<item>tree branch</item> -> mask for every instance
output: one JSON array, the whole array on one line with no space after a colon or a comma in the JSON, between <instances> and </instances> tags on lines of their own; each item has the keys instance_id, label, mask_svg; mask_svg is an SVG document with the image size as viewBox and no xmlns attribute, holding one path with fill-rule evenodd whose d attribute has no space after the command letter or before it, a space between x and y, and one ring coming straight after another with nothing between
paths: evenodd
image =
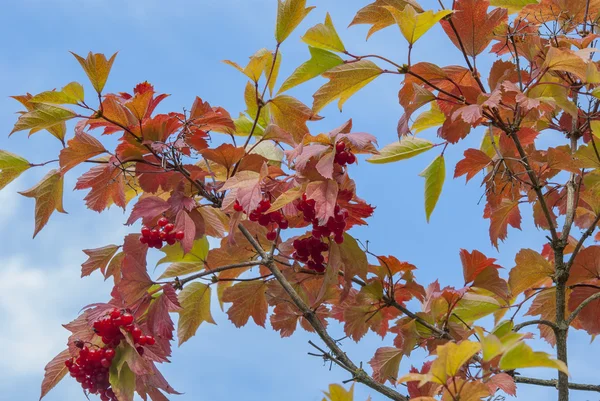
<instances>
[{"instance_id":1,"label":"tree branch","mask_svg":"<svg viewBox=\"0 0 600 401\"><path fill-rule=\"evenodd\" d=\"M256 261L251 261L221 266L214 269L206 270L202 272L189 276L183 279L176 278L174 281L175 288L182 288L186 284L191 281L220 272L237 268L256 266L260 265L263 262L254 260Z\"/></svg>"},{"instance_id":2,"label":"tree branch","mask_svg":"<svg viewBox=\"0 0 600 401\"><path fill-rule=\"evenodd\" d=\"M526 377L518 376L513 377L517 383L557 388L558 384L558 381L554 379L551 380L537 379ZM573 390L590 391L600 392L600 385L581 384L575 383L568 383L568 388Z\"/></svg>"},{"instance_id":3,"label":"tree branch","mask_svg":"<svg viewBox=\"0 0 600 401\"><path fill-rule=\"evenodd\" d=\"M566 322L569 326L575 319L582 310L592 302L600 298L600 292L597 293L589 297L577 306L577 307L569 316L566 321Z\"/></svg>"},{"instance_id":4,"label":"tree branch","mask_svg":"<svg viewBox=\"0 0 600 401\"><path fill-rule=\"evenodd\" d=\"M551 328L555 331L558 329L557 325L553 322L547 320L543 320L539 319L541 320L533 320L521 323L515 326L514 325L513 331L516 332L520 331L522 328L533 325L545 325Z\"/></svg>"}]
</instances>

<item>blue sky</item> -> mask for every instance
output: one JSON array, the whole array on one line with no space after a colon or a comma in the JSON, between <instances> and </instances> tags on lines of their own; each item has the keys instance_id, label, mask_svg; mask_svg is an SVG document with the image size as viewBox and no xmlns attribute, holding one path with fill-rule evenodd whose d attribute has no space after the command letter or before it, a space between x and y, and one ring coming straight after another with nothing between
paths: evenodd
<instances>
[{"instance_id":1,"label":"blue sky","mask_svg":"<svg viewBox=\"0 0 600 401\"><path fill-rule=\"evenodd\" d=\"M7 0L0 15L0 123L0 148L23 155L33 163L53 159L61 148L56 139L42 132L28 139L23 131L7 138L20 107L7 96L49 90L75 80L88 85L83 72L68 51L84 54L91 51L118 54L106 91L130 91L135 84L148 79L158 91L172 94L158 111L188 109L197 95L236 114L243 109L244 76L219 61L226 59L242 62L260 47L274 48L275 0L229 0L211 1L173 0ZM81 250L121 242L124 235L134 229L123 226L127 213L114 208L100 215L85 209L82 200L85 193L70 191L81 168L68 173L65 184L65 215L55 214L46 228L33 241L33 201L15 193L34 185L47 171L34 168L0 192L0 225L4 228L0 249L0 343L4 344L0 364L0 400L37 400L44 364L64 347L67 333L60 325L76 316L81 306L106 299L110 287L97 276L79 280L80 264L86 259ZM482 219L483 205L478 203L482 192L476 179L466 187L463 180L452 180L450 167L446 186L430 224L426 224L423 208L423 181L417 175L436 155L432 152L415 159L382 167L363 162L351 168L360 196L378 207L368 227L353 229L353 236L370 242L372 252L390 254L418 265L417 277L423 284L438 279L444 284L460 286L462 278L458 249L478 249L511 268L515 253L524 246L540 250L544 234L534 229L530 217L524 212L523 232L512 230L498 253L489 243L487 222ZM291 338L280 339L277 333L252 325L237 330L216 305L212 311L218 326L202 326L196 338L174 351L173 362L162 370L175 388L186 394L173 399L184 401L269 400L307 401L320 399L328 384L349 378L342 372L306 355L312 336L300 331ZM313 0L308 3L318 6L283 47L282 79L309 56L298 35L322 20L328 10L350 52L354 54L379 53L402 63L406 61L406 44L395 28L389 28L365 42L366 27L345 28L366 0ZM353 117L355 130L375 134L381 146L396 140L396 123L402 112L397 101L398 77L386 76L375 81L347 103L342 114L333 104L320 113L327 118L311 127L328 131ZM419 41L413 53L413 61L428 60L444 65L462 62L458 53L438 27ZM583 333L573 332L570 351L572 380L593 383L598 377L589 353L600 351ZM377 348L392 343L369 334L358 346L346 339L343 345L353 359L366 363ZM78 384L66 379L47 397L48 401L84 399ZM446 151L447 163L453 167L465 148L478 146L481 132ZM521 386L518 392L518 400L550 399L554 390ZM293 90L292 94L310 104L310 96L322 81L316 81ZM382 399L363 386L356 386L356 400ZM575 401L593 399L592 394L572 393ZM523 371L552 378L554 371ZM340 327L334 327L334 337L343 337ZM427 8L434 8L433 0L421 2ZM401 371L406 371L411 363L403 360ZM549 350L543 342L537 342L536 347ZM413 362L420 367L420 353ZM433 138L434 131L424 135Z\"/></svg>"}]
</instances>

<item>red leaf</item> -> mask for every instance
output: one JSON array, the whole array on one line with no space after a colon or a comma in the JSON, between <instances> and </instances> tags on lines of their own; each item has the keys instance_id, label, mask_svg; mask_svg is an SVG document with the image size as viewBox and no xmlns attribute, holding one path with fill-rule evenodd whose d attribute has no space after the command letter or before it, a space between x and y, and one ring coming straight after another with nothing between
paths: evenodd
<instances>
[{"instance_id":1,"label":"red leaf","mask_svg":"<svg viewBox=\"0 0 600 401\"><path fill-rule=\"evenodd\" d=\"M464 153L464 159L460 161L456 164L454 178L456 178L466 174L466 180L467 182L472 178L479 172L491 163L493 161L486 154L479 150L475 149L467 149Z\"/></svg>"},{"instance_id":2,"label":"red leaf","mask_svg":"<svg viewBox=\"0 0 600 401\"><path fill-rule=\"evenodd\" d=\"M107 151L102 144L94 137L84 132L76 131L74 138L68 141L67 147L61 150L59 160L62 171L63 174L72 168L88 159L103 153Z\"/></svg>"},{"instance_id":3,"label":"red leaf","mask_svg":"<svg viewBox=\"0 0 600 401\"><path fill-rule=\"evenodd\" d=\"M490 219L490 238L493 245L498 249L498 240L504 240L507 236L507 229L509 224L515 228L520 229L521 217L518 201L512 201L504 199L500 205L493 209L487 203L484 213L484 217Z\"/></svg>"},{"instance_id":4,"label":"red leaf","mask_svg":"<svg viewBox=\"0 0 600 401\"><path fill-rule=\"evenodd\" d=\"M168 312L175 312L181 308L175 291L172 286L167 284L168 285L163 286L163 293L153 301L148 311L148 317L147 324L151 334L155 337L160 337L169 340L173 340L174 324Z\"/></svg>"},{"instance_id":5,"label":"red leaf","mask_svg":"<svg viewBox=\"0 0 600 401\"><path fill-rule=\"evenodd\" d=\"M71 357L70 353L68 348L60 353L49 362L45 367L45 373L43 381L41 387L41 393L40 400L53 388L63 379L68 372L68 370L64 362Z\"/></svg>"},{"instance_id":6,"label":"red leaf","mask_svg":"<svg viewBox=\"0 0 600 401\"><path fill-rule=\"evenodd\" d=\"M488 46L492 39L494 29L499 25L507 21L507 10L504 8L497 8L488 14L487 11L490 5L488 0L455 0L453 8L455 11L450 18L458 34L458 38L449 22L444 20L441 21L442 26L448 36L458 49L461 50L461 46L458 39L460 37L462 44L467 55L474 57L483 51Z\"/></svg>"},{"instance_id":7,"label":"red leaf","mask_svg":"<svg viewBox=\"0 0 600 401\"><path fill-rule=\"evenodd\" d=\"M134 234L130 234L125 239L123 249L124 257L122 262L121 271L122 277L117 287L118 292L123 299L126 305L132 305L144 298L147 294L147 290L154 284L147 273L146 266L146 256L148 248L147 246L139 242L140 235Z\"/></svg>"},{"instance_id":8,"label":"red leaf","mask_svg":"<svg viewBox=\"0 0 600 401\"><path fill-rule=\"evenodd\" d=\"M389 380L393 384L398 377L398 372L401 359L404 354L402 349L391 347L382 347L377 350L373 358L369 362L373 370L373 379L381 383L384 383Z\"/></svg>"},{"instance_id":9,"label":"red leaf","mask_svg":"<svg viewBox=\"0 0 600 401\"><path fill-rule=\"evenodd\" d=\"M141 199L134 205L132 212L126 223L128 225L135 223L138 219L142 218L142 222L146 225L169 209L169 203L163 199L156 196L149 196Z\"/></svg>"},{"instance_id":10,"label":"red leaf","mask_svg":"<svg viewBox=\"0 0 600 401\"><path fill-rule=\"evenodd\" d=\"M120 247L116 245L109 245L104 247L93 249L87 249L82 251L89 257L82 265L82 277L89 276L94 270L100 269L103 275L105 275L105 270L108 264L115 254Z\"/></svg>"},{"instance_id":11,"label":"red leaf","mask_svg":"<svg viewBox=\"0 0 600 401\"><path fill-rule=\"evenodd\" d=\"M418 399L418 397L432 397L436 395L439 386L435 383L430 382L423 385L424 386L419 386L420 383L417 381L411 381L407 383L407 389L411 399L413 398ZM429 373L432 365L433 361L429 361L424 363L420 371L416 367L411 367L410 373L418 373L425 374Z\"/></svg>"},{"instance_id":12,"label":"red leaf","mask_svg":"<svg viewBox=\"0 0 600 401\"><path fill-rule=\"evenodd\" d=\"M201 152L204 158L214 162L225 167L228 173L234 165L241 160L245 153L244 148L240 147L235 147L230 144L223 144L218 147L214 149L206 149Z\"/></svg>"},{"instance_id":13,"label":"red leaf","mask_svg":"<svg viewBox=\"0 0 600 401\"><path fill-rule=\"evenodd\" d=\"M80 177L77 181L75 189L91 189L84 199L88 207L94 211L101 212L113 203L125 210L126 203L123 174L119 167L120 163L115 157L111 157L108 164L94 167Z\"/></svg>"},{"instance_id":14,"label":"red leaf","mask_svg":"<svg viewBox=\"0 0 600 401\"><path fill-rule=\"evenodd\" d=\"M196 227L194 222L189 215L185 210L181 210L176 216L175 227L175 231L184 231L184 237L181 243L184 253L188 253L192 249L193 245L196 235Z\"/></svg>"},{"instance_id":15,"label":"red leaf","mask_svg":"<svg viewBox=\"0 0 600 401\"><path fill-rule=\"evenodd\" d=\"M232 303L227 312L229 318L234 324L238 328L245 325L251 316L257 325L264 327L268 309L266 298L266 293L267 285L262 281L239 282L238 284L224 290L222 301Z\"/></svg>"},{"instance_id":16,"label":"red leaf","mask_svg":"<svg viewBox=\"0 0 600 401\"><path fill-rule=\"evenodd\" d=\"M338 185L336 181L332 180L325 180L327 181L312 182L307 185L306 192L307 198L315 200L316 217L319 221L321 225L327 223L328 218L333 216L338 194Z\"/></svg>"},{"instance_id":17,"label":"red leaf","mask_svg":"<svg viewBox=\"0 0 600 401\"><path fill-rule=\"evenodd\" d=\"M600 299L596 299L584 307L578 315L576 320L581 323L581 327L589 334L593 336L600 334ZM569 298L569 308L572 312L582 303L587 299L599 292L598 288L584 287L576 287L572 292Z\"/></svg>"},{"instance_id":18,"label":"red leaf","mask_svg":"<svg viewBox=\"0 0 600 401\"><path fill-rule=\"evenodd\" d=\"M470 282L474 281L479 274L486 268L490 266L500 267L495 264L496 259L492 258L488 258L483 254L475 249L471 254L466 249L461 249L460 256L463 268L463 276L464 274L465 285Z\"/></svg>"},{"instance_id":19,"label":"red leaf","mask_svg":"<svg viewBox=\"0 0 600 401\"><path fill-rule=\"evenodd\" d=\"M594 245L581 250L577 255L573 263L568 281L568 285L578 284L590 280L600 278L600 246Z\"/></svg>"},{"instance_id":20,"label":"red leaf","mask_svg":"<svg viewBox=\"0 0 600 401\"><path fill-rule=\"evenodd\" d=\"M190 113L190 118L196 126L200 127L202 130L207 131L213 130L218 132L227 133L232 133L235 129L235 125L228 112L220 107L211 107L207 102L203 102L201 98L196 97Z\"/></svg>"},{"instance_id":21,"label":"red leaf","mask_svg":"<svg viewBox=\"0 0 600 401\"><path fill-rule=\"evenodd\" d=\"M485 383L493 394L499 389L511 396L516 397L516 384L514 378L506 373L499 373L494 375Z\"/></svg>"}]
</instances>

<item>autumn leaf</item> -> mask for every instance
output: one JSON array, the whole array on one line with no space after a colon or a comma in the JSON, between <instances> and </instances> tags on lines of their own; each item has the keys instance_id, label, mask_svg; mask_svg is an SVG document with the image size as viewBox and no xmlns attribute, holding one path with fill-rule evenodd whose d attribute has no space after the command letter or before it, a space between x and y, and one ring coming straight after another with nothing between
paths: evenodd
<instances>
[{"instance_id":1,"label":"autumn leaf","mask_svg":"<svg viewBox=\"0 0 600 401\"><path fill-rule=\"evenodd\" d=\"M72 168L83 162L96 156L106 152L106 150L102 144L94 137L84 132L76 132L75 136L67 142L67 147L62 149L60 153L59 160L63 174Z\"/></svg>"},{"instance_id":2,"label":"autumn leaf","mask_svg":"<svg viewBox=\"0 0 600 401\"><path fill-rule=\"evenodd\" d=\"M209 248L208 239L205 237L195 240L192 247L189 252L185 253L181 244L177 243L173 245L164 246L161 250L166 255L157 262L156 266L166 263L204 263L207 257Z\"/></svg>"},{"instance_id":3,"label":"autumn leaf","mask_svg":"<svg viewBox=\"0 0 600 401\"><path fill-rule=\"evenodd\" d=\"M80 190L89 188L90 192L85 196L86 205L91 209L95 211L100 212L114 203L118 206L124 209L126 205L127 201L125 193L125 182L119 163L116 158L112 157L106 164L101 164L92 168L78 179L76 184L75 189ZM156 180L156 175L152 177Z\"/></svg>"},{"instance_id":4,"label":"autumn leaf","mask_svg":"<svg viewBox=\"0 0 600 401\"><path fill-rule=\"evenodd\" d=\"M442 125L445 122L446 118L445 114L442 112L436 102L431 102L431 109L420 114L415 120L412 126L412 131L416 134L430 128Z\"/></svg>"},{"instance_id":5,"label":"autumn leaf","mask_svg":"<svg viewBox=\"0 0 600 401\"><path fill-rule=\"evenodd\" d=\"M310 46L316 48L344 53L346 50L341 40L336 31L329 13L326 14L325 22L317 25L309 29L301 39Z\"/></svg>"},{"instance_id":6,"label":"autumn leaf","mask_svg":"<svg viewBox=\"0 0 600 401\"><path fill-rule=\"evenodd\" d=\"M308 184L305 191L307 198L315 200L315 205L316 217L321 224L325 224L329 218L333 216L339 189L336 180L326 180L322 181L312 182Z\"/></svg>"},{"instance_id":7,"label":"autumn leaf","mask_svg":"<svg viewBox=\"0 0 600 401\"><path fill-rule=\"evenodd\" d=\"M454 178L466 175L466 180L467 182L492 162L491 158L483 152L477 149L467 149L464 153L464 158L456 164Z\"/></svg>"},{"instance_id":8,"label":"autumn leaf","mask_svg":"<svg viewBox=\"0 0 600 401\"><path fill-rule=\"evenodd\" d=\"M554 273L554 268L552 264L535 251L530 249L522 249L515 257L516 266L509 272L509 283L513 297L516 296L529 289L540 286L545 282L551 278Z\"/></svg>"},{"instance_id":9,"label":"autumn leaf","mask_svg":"<svg viewBox=\"0 0 600 401\"><path fill-rule=\"evenodd\" d=\"M429 222L432 213L440 197L445 179L445 163L443 155L439 155L423 172L419 173L421 177L425 178L425 208L427 221Z\"/></svg>"},{"instance_id":10,"label":"autumn leaf","mask_svg":"<svg viewBox=\"0 0 600 401\"><path fill-rule=\"evenodd\" d=\"M481 350L481 346L480 343L469 341L463 341L458 344L453 342L437 347L437 358L433 363L431 367L430 373L433 377L435 382L442 384L446 384L446 378L455 376L463 365L469 361L473 356Z\"/></svg>"},{"instance_id":11,"label":"autumn leaf","mask_svg":"<svg viewBox=\"0 0 600 401\"><path fill-rule=\"evenodd\" d=\"M116 57L117 53L114 54L107 60L105 55L102 54L89 52L85 59L75 53L71 52L83 68L94 88L99 93L101 93L105 85L113 63Z\"/></svg>"},{"instance_id":12,"label":"autumn leaf","mask_svg":"<svg viewBox=\"0 0 600 401\"><path fill-rule=\"evenodd\" d=\"M315 6L306 7L306 0L278 0L277 23L276 22L275 38L278 43L282 43L302 21Z\"/></svg>"},{"instance_id":13,"label":"autumn leaf","mask_svg":"<svg viewBox=\"0 0 600 401\"><path fill-rule=\"evenodd\" d=\"M46 225L50 217L55 210L61 213L66 213L63 207L63 175L57 170L52 170L37 184L28 190L19 193L24 196L35 199L35 228L33 238Z\"/></svg>"},{"instance_id":14,"label":"autumn leaf","mask_svg":"<svg viewBox=\"0 0 600 401\"><path fill-rule=\"evenodd\" d=\"M310 108L298 100L290 96L284 95L279 95L268 102L269 111L275 124L292 136L297 143L301 142L304 135L309 133L306 123L309 121L319 120L321 118L316 116Z\"/></svg>"},{"instance_id":15,"label":"autumn leaf","mask_svg":"<svg viewBox=\"0 0 600 401\"><path fill-rule=\"evenodd\" d=\"M100 248L92 249L86 249L82 251L89 257L82 265L82 277L88 276L97 269L101 270L102 274L105 275L106 269L107 266L113 257L120 248L120 246L114 245L109 245Z\"/></svg>"},{"instance_id":16,"label":"autumn leaf","mask_svg":"<svg viewBox=\"0 0 600 401\"><path fill-rule=\"evenodd\" d=\"M600 298L596 298L596 299L587 304L579 313L577 316L577 321L581 326L589 335L594 336L600 334L600 322L598 318L600 309ZM570 295L568 302L570 311L573 311L580 305L589 298L596 295L599 291L599 288L589 287L575 287Z\"/></svg>"},{"instance_id":17,"label":"autumn leaf","mask_svg":"<svg viewBox=\"0 0 600 401\"><path fill-rule=\"evenodd\" d=\"M68 372L68 370L65 365L65 361L71 358L70 351L66 349L53 358L45 367L45 372L41 387L41 393L40 400L51 390L65 377Z\"/></svg>"},{"instance_id":18,"label":"autumn leaf","mask_svg":"<svg viewBox=\"0 0 600 401\"><path fill-rule=\"evenodd\" d=\"M379 154L373 156L366 161L376 164L383 164L408 159L418 155L432 148L433 148L433 143L427 140L410 136L404 138L397 142L390 144L379 150Z\"/></svg>"},{"instance_id":19,"label":"autumn leaf","mask_svg":"<svg viewBox=\"0 0 600 401\"><path fill-rule=\"evenodd\" d=\"M383 383L388 380L393 383L397 378L401 359L404 354L403 350L393 347L382 347L377 350L373 358L369 362L373 370L373 379L381 383Z\"/></svg>"},{"instance_id":20,"label":"autumn leaf","mask_svg":"<svg viewBox=\"0 0 600 401\"><path fill-rule=\"evenodd\" d=\"M521 219L521 215L519 209L519 203L511 200L505 199L497 206L493 208L487 204L484 213L484 217L490 219L490 227L489 231L492 244L498 249L498 240L502 240L506 239L508 226L509 224L515 228L520 229Z\"/></svg>"},{"instance_id":21,"label":"autumn leaf","mask_svg":"<svg viewBox=\"0 0 600 401\"><path fill-rule=\"evenodd\" d=\"M298 67L284 82L278 92L281 93L312 79L341 64L343 64L343 59L337 55L326 50L310 46L309 49L311 55L310 59Z\"/></svg>"},{"instance_id":22,"label":"autumn leaf","mask_svg":"<svg viewBox=\"0 0 600 401\"><path fill-rule=\"evenodd\" d=\"M443 10L436 12L430 10L419 13L410 5L406 5L402 11L392 6L385 7L392 15L396 21L399 27L401 32L410 45L414 44L415 42L443 18L452 13L452 10Z\"/></svg>"},{"instance_id":23,"label":"autumn leaf","mask_svg":"<svg viewBox=\"0 0 600 401\"><path fill-rule=\"evenodd\" d=\"M132 371L127 363L125 361L119 370L117 364L113 363L110 368L109 375L109 381L113 390L119 401L133 401L136 382L136 376Z\"/></svg>"},{"instance_id":24,"label":"autumn leaf","mask_svg":"<svg viewBox=\"0 0 600 401\"><path fill-rule=\"evenodd\" d=\"M321 401L353 401L354 397L353 395L354 385L351 386L349 390L343 389L345 388L338 384L329 384L329 391L324 393L326 397Z\"/></svg>"},{"instance_id":25,"label":"autumn leaf","mask_svg":"<svg viewBox=\"0 0 600 401\"><path fill-rule=\"evenodd\" d=\"M504 353L499 363L499 367L503 370L512 370L526 368L546 367L556 369L568 375L568 370L566 365L561 361L553 359L545 352L534 352L531 347L523 342L519 342L514 346Z\"/></svg>"},{"instance_id":26,"label":"autumn leaf","mask_svg":"<svg viewBox=\"0 0 600 401\"><path fill-rule=\"evenodd\" d=\"M12 153L0 149L0 190L7 186L10 183L21 175L25 171L31 167L30 163L22 157Z\"/></svg>"},{"instance_id":27,"label":"autumn leaf","mask_svg":"<svg viewBox=\"0 0 600 401\"><path fill-rule=\"evenodd\" d=\"M442 21L441 23L444 30L455 46L460 50L464 47L464 52L471 57L475 57L483 51L489 44L493 37L494 29L503 23L507 23L507 9L497 8L492 10L488 15L489 1L485 0L458 0L454 2L453 13L450 20L454 26L454 30L449 21Z\"/></svg>"},{"instance_id":28,"label":"autumn leaf","mask_svg":"<svg viewBox=\"0 0 600 401\"><path fill-rule=\"evenodd\" d=\"M29 130L29 136L41 130L48 129L60 124L77 116L75 112L69 109L58 106L40 103L34 106L34 109L23 114L18 119L9 135L22 130ZM64 137L64 132L61 137L55 134L55 136L62 141Z\"/></svg>"},{"instance_id":29,"label":"autumn leaf","mask_svg":"<svg viewBox=\"0 0 600 401\"><path fill-rule=\"evenodd\" d=\"M339 99L338 104L340 111L344 103L354 94L363 87L380 75L383 71L375 64L368 60L364 59L354 62L340 65L324 73L323 77L328 78L330 81L317 90L313 96L314 100L313 105L313 112L317 113L334 100Z\"/></svg>"},{"instance_id":30,"label":"autumn leaf","mask_svg":"<svg viewBox=\"0 0 600 401\"><path fill-rule=\"evenodd\" d=\"M204 158L214 162L225 167L229 172L235 164L241 160L245 153L244 148L240 147L236 147L230 144L223 144L214 149L206 149L200 152Z\"/></svg>"},{"instance_id":31,"label":"autumn leaf","mask_svg":"<svg viewBox=\"0 0 600 401\"><path fill-rule=\"evenodd\" d=\"M158 216L159 216L170 208L169 202L157 196L147 196L141 198L134 206L131 214L126 223L127 225L131 225L141 218L144 224L148 224Z\"/></svg>"},{"instance_id":32,"label":"autumn leaf","mask_svg":"<svg viewBox=\"0 0 600 401\"><path fill-rule=\"evenodd\" d=\"M46 91L32 97L28 102L35 103L60 104L78 104L84 101L84 89L82 85L76 82L71 82L64 87L59 91Z\"/></svg>"},{"instance_id":33,"label":"autumn leaf","mask_svg":"<svg viewBox=\"0 0 600 401\"><path fill-rule=\"evenodd\" d=\"M245 170L237 173L233 177L229 178L221 188L221 191L231 190L235 190L235 198L245 210L255 210L262 198L261 187L261 183L264 176L259 172Z\"/></svg>"},{"instance_id":34,"label":"autumn leaf","mask_svg":"<svg viewBox=\"0 0 600 401\"><path fill-rule=\"evenodd\" d=\"M373 33L397 23L393 16L387 8L387 7L392 6L401 12L408 4L420 13L424 10L414 0L377 0L374 2L364 7L358 11L350 25L363 24L371 25L367 35L367 40Z\"/></svg>"},{"instance_id":35,"label":"autumn leaf","mask_svg":"<svg viewBox=\"0 0 600 401\"><path fill-rule=\"evenodd\" d=\"M186 285L183 290L179 293L178 299L182 309L179 312L179 317L177 334L179 339L180 346L189 339L194 336L199 326L204 322L216 324L211 314L210 308L211 298L211 290L210 286L202 283L194 282Z\"/></svg>"},{"instance_id":36,"label":"autumn leaf","mask_svg":"<svg viewBox=\"0 0 600 401\"><path fill-rule=\"evenodd\" d=\"M549 47L543 67L553 71L566 71L575 75L585 82L587 75L587 64L583 57L568 49L561 49L554 47Z\"/></svg>"},{"instance_id":37,"label":"autumn leaf","mask_svg":"<svg viewBox=\"0 0 600 401\"><path fill-rule=\"evenodd\" d=\"M266 297L266 291L267 287L265 282L261 281L251 281L249 282L240 282L231 287L225 289L222 300L232 304L227 311L229 318L234 325L239 328L245 325L251 316L257 325L264 327L266 319L268 308Z\"/></svg>"},{"instance_id":38,"label":"autumn leaf","mask_svg":"<svg viewBox=\"0 0 600 401\"><path fill-rule=\"evenodd\" d=\"M490 5L493 6L505 8L510 14L519 12L526 6L530 4L537 4L540 0L490 0Z\"/></svg>"}]
</instances>

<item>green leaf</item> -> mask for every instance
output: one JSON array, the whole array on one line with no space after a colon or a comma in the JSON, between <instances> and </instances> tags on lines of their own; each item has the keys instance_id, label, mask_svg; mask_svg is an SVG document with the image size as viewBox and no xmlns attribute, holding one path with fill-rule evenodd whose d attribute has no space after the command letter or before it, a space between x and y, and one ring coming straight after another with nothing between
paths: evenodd
<instances>
[{"instance_id":1,"label":"green leaf","mask_svg":"<svg viewBox=\"0 0 600 401\"><path fill-rule=\"evenodd\" d=\"M119 370L117 364L113 363L109 372L109 381L113 390L119 401L133 401L136 381L135 375L125 361Z\"/></svg>"},{"instance_id":2,"label":"green leaf","mask_svg":"<svg viewBox=\"0 0 600 401\"><path fill-rule=\"evenodd\" d=\"M496 312L501 306L499 302L495 298L479 294L468 292L464 296L457 304L453 311L453 314L459 317L463 321L468 322L472 322Z\"/></svg>"},{"instance_id":3,"label":"green leaf","mask_svg":"<svg viewBox=\"0 0 600 401\"><path fill-rule=\"evenodd\" d=\"M83 68L94 88L99 93L101 93L105 85L117 53L113 54L110 59L107 60L104 54L94 54L89 52L86 59L72 52L71 52L75 57Z\"/></svg>"},{"instance_id":4,"label":"green leaf","mask_svg":"<svg viewBox=\"0 0 600 401\"><path fill-rule=\"evenodd\" d=\"M509 13L516 13L522 10L526 6L530 4L535 4L539 3L539 0L490 0L490 5L507 9Z\"/></svg>"},{"instance_id":5,"label":"green leaf","mask_svg":"<svg viewBox=\"0 0 600 401\"><path fill-rule=\"evenodd\" d=\"M208 255L209 245L208 241L206 237L202 237L202 238L195 240L192 248L189 253L184 253L182 246L178 243L164 247L160 250L165 253L164 257L158 261L157 266L158 266L164 263L203 263Z\"/></svg>"},{"instance_id":6,"label":"green leaf","mask_svg":"<svg viewBox=\"0 0 600 401\"><path fill-rule=\"evenodd\" d=\"M282 43L303 20L314 7L315 6L306 7L306 0L278 0L277 22L276 23L275 38L278 43Z\"/></svg>"},{"instance_id":7,"label":"green leaf","mask_svg":"<svg viewBox=\"0 0 600 401\"><path fill-rule=\"evenodd\" d=\"M500 358L499 367L503 370L510 370L526 368L546 367L556 369L567 374L568 374L567 366L561 361L553 359L545 352L534 352L531 347L523 342L520 342L505 352L501 359Z\"/></svg>"},{"instance_id":8,"label":"green leaf","mask_svg":"<svg viewBox=\"0 0 600 401\"><path fill-rule=\"evenodd\" d=\"M252 130L253 124L253 120L250 120L246 114L240 113L239 117L234 120L235 130L235 134L239 136L248 136ZM264 133L264 128L259 125L257 125L254 130L254 136L262 136Z\"/></svg>"},{"instance_id":9,"label":"green leaf","mask_svg":"<svg viewBox=\"0 0 600 401\"><path fill-rule=\"evenodd\" d=\"M441 193L445 179L446 172L445 171L445 161L443 155L439 155L423 172L419 173L421 177L425 178L425 210L428 223L432 213L437 203Z\"/></svg>"},{"instance_id":10,"label":"green leaf","mask_svg":"<svg viewBox=\"0 0 600 401\"><path fill-rule=\"evenodd\" d=\"M340 65L324 73L323 77L328 78L329 82L324 85L314 94L313 111L317 113L334 100L339 99L338 106L341 111L343 105L350 97L377 77L383 72L378 66L369 60L364 59L359 61Z\"/></svg>"},{"instance_id":11,"label":"green leaf","mask_svg":"<svg viewBox=\"0 0 600 401\"><path fill-rule=\"evenodd\" d=\"M600 121L594 120L590 122L590 125L593 135L600 139Z\"/></svg>"},{"instance_id":12,"label":"green leaf","mask_svg":"<svg viewBox=\"0 0 600 401\"><path fill-rule=\"evenodd\" d=\"M48 91L40 93L29 100L32 103L68 104L77 104L84 101L84 89L82 85L76 82L72 82L63 87L61 91Z\"/></svg>"},{"instance_id":13,"label":"green leaf","mask_svg":"<svg viewBox=\"0 0 600 401\"><path fill-rule=\"evenodd\" d=\"M192 282L184 287L178 296L179 302L182 308L179 312L178 330L179 346L194 336L198 328L202 322L206 322L215 324L210 310L211 296L211 289L209 285L197 282Z\"/></svg>"},{"instance_id":14,"label":"green leaf","mask_svg":"<svg viewBox=\"0 0 600 401\"><path fill-rule=\"evenodd\" d=\"M344 60L337 55L329 51L309 46L311 58L296 69L292 74L282 85L278 92L278 93L282 93L298 85L316 77L337 66L343 64Z\"/></svg>"},{"instance_id":15,"label":"green leaf","mask_svg":"<svg viewBox=\"0 0 600 401\"><path fill-rule=\"evenodd\" d=\"M448 10L441 10L435 13L431 10L420 13L415 10L411 5L406 5L402 11L392 6L385 6L386 9L392 14L398 25L402 34L408 42L412 45L422 36L443 18L454 11Z\"/></svg>"},{"instance_id":16,"label":"green leaf","mask_svg":"<svg viewBox=\"0 0 600 401\"><path fill-rule=\"evenodd\" d=\"M368 162L378 164L382 164L394 162L411 158L420 154L432 148L433 148L433 143L427 140L415 137L409 136L397 142L387 145L379 151L379 154L373 156L366 161Z\"/></svg>"},{"instance_id":17,"label":"green leaf","mask_svg":"<svg viewBox=\"0 0 600 401\"><path fill-rule=\"evenodd\" d=\"M204 262L181 262L172 264L160 275L159 280L167 278L180 277L190 274L198 272L205 268Z\"/></svg>"},{"instance_id":18,"label":"green leaf","mask_svg":"<svg viewBox=\"0 0 600 401\"><path fill-rule=\"evenodd\" d=\"M420 114L416 119L412 127L412 131L416 134L429 128L440 126L445 122L446 118L445 114L442 112L436 102L431 102L431 109Z\"/></svg>"},{"instance_id":19,"label":"green leaf","mask_svg":"<svg viewBox=\"0 0 600 401\"><path fill-rule=\"evenodd\" d=\"M308 30L302 38L302 40L310 46L317 48L339 52L345 52L346 50L333 24L330 14L326 13L325 23L318 24Z\"/></svg>"},{"instance_id":20,"label":"green leaf","mask_svg":"<svg viewBox=\"0 0 600 401\"><path fill-rule=\"evenodd\" d=\"M34 109L21 115L9 135L22 130L30 130L29 135L31 135L41 130L50 128L54 126L77 116L75 112L66 108L45 104L37 104ZM63 136L60 141L64 138L64 133Z\"/></svg>"},{"instance_id":21,"label":"green leaf","mask_svg":"<svg viewBox=\"0 0 600 401\"><path fill-rule=\"evenodd\" d=\"M25 171L30 168L30 163L25 159L15 154L2 150L0 150L0 190L7 186L11 182L17 178Z\"/></svg>"}]
</instances>

